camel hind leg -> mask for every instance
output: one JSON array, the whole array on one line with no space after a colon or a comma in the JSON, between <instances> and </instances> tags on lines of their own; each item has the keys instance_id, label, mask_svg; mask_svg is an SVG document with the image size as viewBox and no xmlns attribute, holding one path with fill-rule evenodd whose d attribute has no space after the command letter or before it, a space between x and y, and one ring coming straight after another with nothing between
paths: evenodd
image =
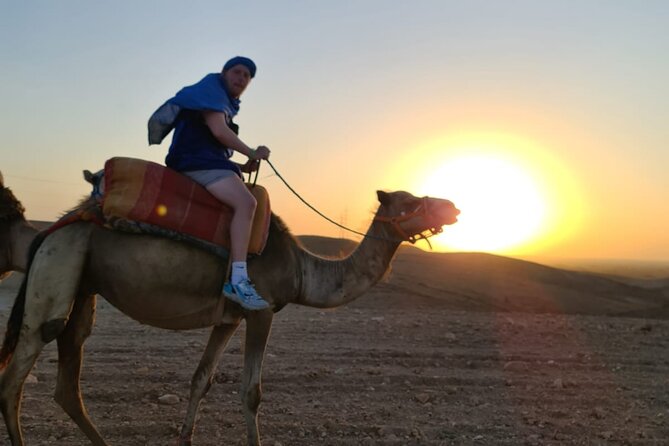
<instances>
[{"instance_id":1,"label":"camel hind leg","mask_svg":"<svg viewBox=\"0 0 669 446\"><path fill-rule=\"evenodd\" d=\"M27 286L25 290L25 308L17 342L10 360L0 379L0 407L13 446L20 446L24 444L20 426L19 416L24 382L44 346L59 335L65 328L78 288L86 255L87 239L86 234L77 230L77 224L64 228L48 237L36 253L27 277Z\"/></svg>"},{"instance_id":2,"label":"camel hind leg","mask_svg":"<svg viewBox=\"0 0 669 446\"><path fill-rule=\"evenodd\" d=\"M35 300L31 298L31 287L29 283L26 305L26 312L18 341L12 357L0 379L0 406L12 445L19 446L24 445L20 424L20 413L23 388L25 380L34 365L39 354L47 343L44 339L46 331L50 336L60 323L48 323L52 321L66 320L70 310L67 302L61 302L61 305L56 305L48 311L44 311L41 318L28 314Z\"/></svg>"},{"instance_id":3,"label":"camel hind leg","mask_svg":"<svg viewBox=\"0 0 669 446\"><path fill-rule=\"evenodd\" d=\"M56 401L78 426L94 446L106 446L106 443L95 426L91 421L86 410L81 396L80 379L83 356L83 344L90 334L95 320L95 314L96 296L79 295L75 302L69 321L63 333L57 338L58 346L58 375L56 389L54 397Z\"/></svg>"},{"instance_id":4,"label":"camel hind leg","mask_svg":"<svg viewBox=\"0 0 669 446\"><path fill-rule=\"evenodd\" d=\"M39 330L26 331L21 332L21 338L12 358L0 379L0 409L3 415L10 441L13 446L23 446L24 444L19 418L24 382L45 344L41 339Z\"/></svg>"}]
</instances>

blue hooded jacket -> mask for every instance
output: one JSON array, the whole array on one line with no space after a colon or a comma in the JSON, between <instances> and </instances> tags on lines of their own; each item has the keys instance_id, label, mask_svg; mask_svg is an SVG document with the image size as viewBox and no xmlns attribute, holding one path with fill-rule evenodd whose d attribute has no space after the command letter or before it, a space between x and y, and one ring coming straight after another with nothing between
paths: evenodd
<instances>
[{"instance_id":1,"label":"blue hooded jacket","mask_svg":"<svg viewBox=\"0 0 669 446\"><path fill-rule=\"evenodd\" d=\"M184 88L155 111L149 120L148 127L149 144L160 144L167 135L174 129L173 139L166 160L166 165L178 171L190 171L210 169L222 169L233 170L240 174L238 166L229 160L234 152L223 145L213 136L202 115L201 111L212 111L225 113L229 124L238 111L240 100L229 97L220 73L211 73L195 84Z\"/></svg>"}]
</instances>

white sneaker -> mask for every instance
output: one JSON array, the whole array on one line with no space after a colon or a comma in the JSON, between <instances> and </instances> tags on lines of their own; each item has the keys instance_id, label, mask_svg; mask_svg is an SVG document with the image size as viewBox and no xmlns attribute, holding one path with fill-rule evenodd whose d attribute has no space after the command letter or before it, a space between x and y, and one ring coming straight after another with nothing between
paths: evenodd
<instances>
[{"instance_id":1,"label":"white sneaker","mask_svg":"<svg viewBox=\"0 0 669 446\"><path fill-rule=\"evenodd\" d=\"M245 279L234 285L229 282L226 282L223 287L223 295L232 301L237 303L247 310L262 310L270 307L269 303L259 296L253 285L249 279Z\"/></svg>"}]
</instances>

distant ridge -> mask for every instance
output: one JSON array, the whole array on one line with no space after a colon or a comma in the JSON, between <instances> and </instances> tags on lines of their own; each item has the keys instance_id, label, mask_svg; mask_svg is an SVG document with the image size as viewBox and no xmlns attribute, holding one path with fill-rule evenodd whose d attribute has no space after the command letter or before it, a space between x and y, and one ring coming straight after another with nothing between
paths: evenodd
<instances>
[{"instance_id":1,"label":"distant ridge","mask_svg":"<svg viewBox=\"0 0 669 446\"><path fill-rule=\"evenodd\" d=\"M30 225L31 224L40 231L45 229L52 225L55 222L49 221L33 220L29 220Z\"/></svg>"},{"instance_id":2,"label":"distant ridge","mask_svg":"<svg viewBox=\"0 0 669 446\"><path fill-rule=\"evenodd\" d=\"M651 287L643 280L619 279L592 273L574 271L552 267L533 262L484 253L431 253L409 246L401 246L395 261L389 281L379 287L400 292L389 293L396 304L403 305L408 300L414 304L439 305L459 310L488 311L517 311L521 312L608 315L660 318L669 318L669 282L654 280ZM334 256L351 252L357 244L350 240L313 236L299 236L300 241L312 252ZM399 293L400 299L392 296Z\"/></svg>"}]
</instances>

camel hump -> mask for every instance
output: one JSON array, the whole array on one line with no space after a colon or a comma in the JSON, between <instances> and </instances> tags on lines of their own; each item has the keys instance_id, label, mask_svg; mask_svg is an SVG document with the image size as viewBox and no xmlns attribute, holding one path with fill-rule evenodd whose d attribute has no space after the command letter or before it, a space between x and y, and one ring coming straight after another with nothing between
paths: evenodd
<instances>
[{"instance_id":1,"label":"camel hump","mask_svg":"<svg viewBox=\"0 0 669 446\"><path fill-rule=\"evenodd\" d=\"M103 212L106 218L121 219L140 222L179 232L230 249L230 226L233 210L219 201L203 187L188 177L159 164L144 160L124 157L116 157L105 162ZM260 254L265 247L269 231L271 212L269 196L265 188L259 185L248 187L258 202L249 247L249 254Z\"/></svg>"}]
</instances>

